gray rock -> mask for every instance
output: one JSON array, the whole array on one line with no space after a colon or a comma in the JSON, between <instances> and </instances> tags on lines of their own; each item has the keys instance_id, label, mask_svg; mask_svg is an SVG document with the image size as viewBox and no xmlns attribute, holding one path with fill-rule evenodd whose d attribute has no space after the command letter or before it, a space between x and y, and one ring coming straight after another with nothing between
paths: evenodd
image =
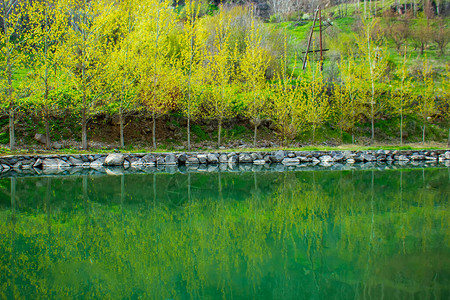
<instances>
[{"instance_id":1,"label":"gray rock","mask_svg":"<svg viewBox=\"0 0 450 300\"><path fill-rule=\"evenodd\" d=\"M200 154L198 155L197 156L198 160L200 164L206 164L208 162L207 157L208 156L204 154Z\"/></svg>"},{"instance_id":2,"label":"gray rock","mask_svg":"<svg viewBox=\"0 0 450 300\"><path fill-rule=\"evenodd\" d=\"M21 169L23 163L21 162L23 161L18 161L11 167L14 169Z\"/></svg>"},{"instance_id":3,"label":"gray rock","mask_svg":"<svg viewBox=\"0 0 450 300\"><path fill-rule=\"evenodd\" d=\"M55 143L54 141L51 145L52 148L57 149L61 149L63 148L63 144L60 143L55 141Z\"/></svg>"},{"instance_id":4,"label":"gray rock","mask_svg":"<svg viewBox=\"0 0 450 300\"><path fill-rule=\"evenodd\" d=\"M208 154L207 155L207 159L208 163L213 164L217 164L219 161L218 156L215 154L210 153Z\"/></svg>"},{"instance_id":5,"label":"gray rock","mask_svg":"<svg viewBox=\"0 0 450 300\"><path fill-rule=\"evenodd\" d=\"M139 158L133 158L130 163L131 167L134 167L143 166L145 162L144 161L143 159Z\"/></svg>"},{"instance_id":6,"label":"gray rock","mask_svg":"<svg viewBox=\"0 0 450 300\"><path fill-rule=\"evenodd\" d=\"M109 166L119 166L123 165L124 159L124 155L120 153L110 153L106 158L104 162L104 165Z\"/></svg>"},{"instance_id":7,"label":"gray rock","mask_svg":"<svg viewBox=\"0 0 450 300\"><path fill-rule=\"evenodd\" d=\"M156 159L154 155L150 154L147 154L143 156L142 159L144 162L144 164L153 163L153 165L156 161Z\"/></svg>"},{"instance_id":8,"label":"gray rock","mask_svg":"<svg viewBox=\"0 0 450 300\"><path fill-rule=\"evenodd\" d=\"M280 150L279 150L274 153L274 154L270 156L271 161L275 163L279 163L280 162L285 158L285 154L284 151Z\"/></svg>"},{"instance_id":9,"label":"gray rock","mask_svg":"<svg viewBox=\"0 0 450 300\"><path fill-rule=\"evenodd\" d=\"M127 169L131 166L131 164L128 160L124 160L123 166L126 170Z\"/></svg>"},{"instance_id":10,"label":"gray rock","mask_svg":"<svg viewBox=\"0 0 450 300\"><path fill-rule=\"evenodd\" d=\"M32 165L33 164L22 164L22 170L31 170L33 168Z\"/></svg>"},{"instance_id":11,"label":"gray rock","mask_svg":"<svg viewBox=\"0 0 450 300\"><path fill-rule=\"evenodd\" d=\"M426 159L425 158L425 156L423 155L418 154L414 154L410 156L410 160L417 161Z\"/></svg>"},{"instance_id":12,"label":"gray rock","mask_svg":"<svg viewBox=\"0 0 450 300\"><path fill-rule=\"evenodd\" d=\"M227 155L223 154L221 154L219 158L219 162L222 163L226 163L228 162L228 158Z\"/></svg>"},{"instance_id":13,"label":"gray rock","mask_svg":"<svg viewBox=\"0 0 450 300\"><path fill-rule=\"evenodd\" d=\"M198 158L194 156L190 157L188 157L186 161L186 165L196 165L200 163Z\"/></svg>"},{"instance_id":14,"label":"gray rock","mask_svg":"<svg viewBox=\"0 0 450 300\"><path fill-rule=\"evenodd\" d=\"M174 154L170 154L166 155L166 156L164 160L164 164L169 165L175 165L177 164L177 160Z\"/></svg>"},{"instance_id":15,"label":"gray rock","mask_svg":"<svg viewBox=\"0 0 450 300\"><path fill-rule=\"evenodd\" d=\"M338 162L345 160L343 159L345 158L343 153L339 152L337 154L336 152L333 156L333 161Z\"/></svg>"},{"instance_id":16,"label":"gray rock","mask_svg":"<svg viewBox=\"0 0 450 300\"><path fill-rule=\"evenodd\" d=\"M289 158L285 158L280 162L284 165L287 166L298 165L300 163L299 159L295 158L291 158L287 157Z\"/></svg>"},{"instance_id":17,"label":"gray rock","mask_svg":"<svg viewBox=\"0 0 450 300\"><path fill-rule=\"evenodd\" d=\"M47 140L45 135L43 134L36 133L34 137L35 140L42 144L46 144L46 140Z\"/></svg>"},{"instance_id":18,"label":"gray rock","mask_svg":"<svg viewBox=\"0 0 450 300\"><path fill-rule=\"evenodd\" d=\"M228 158L232 157L230 156L234 156L237 154L234 152L229 152L227 155Z\"/></svg>"},{"instance_id":19,"label":"gray rock","mask_svg":"<svg viewBox=\"0 0 450 300\"><path fill-rule=\"evenodd\" d=\"M376 157L368 153L365 153L361 154L362 159L365 161L369 162L376 161Z\"/></svg>"},{"instance_id":20,"label":"gray rock","mask_svg":"<svg viewBox=\"0 0 450 300\"><path fill-rule=\"evenodd\" d=\"M10 166L6 164L2 164L1 167L2 165L2 171L6 171L10 170Z\"/></svg>"},{"instance_id":21,"label":"gray rock","mask_svg":"<svg viewBox=\"0 0 450 300\"><path fill-rule=\"evenodd\" d=\"M386 161L387 159L387 158L385 154L379 154L376 156L376 160L379 161Z\"/></svg>"},{"instance_id":22,"label":"gray rock","mask_svg":"<svg viewBox=\"0 0 450 300\"><path fill-rule=\"evenodd\" d=\"M437 159L437 157L431 156L425 156L425 160L434 161L438 160Z\"/></svg>"},{"instance_id":23,"label":"gray rock","mask_svg":"<svg viewBox=\"0 0 450 300\"><path fill-rule=\"evenodd\" d=\"M263 165L267 162L263 159L257 159L253 161L253 164L256 165Z\"/></svg>"},{"instance_id":24,"label":"gray rock","mask_svg":"<svg viewBox=\"0 0 450 300\"><path fill-rule=\"evenodd\" d=\"M43 160L42 165L43 169L50 168L69 168L70 166L70 164L62 160L57 158L53 159L48 158Z\"/></svg>"},{"instance_id":25,"label":"gray rock","mask_svg":"<svg viewBox=\"0 0 450 300\"><path fill-rule=\"evenodd\" d=\"M320 160L314 157L311 158L311 163L314 165L318 164L319 162L320 164Z\"/></svg>"},{"instance_id":26,"label":"gray rock","mask_svg":"<svg viewBox=\"0 0 450 300\"><path fill-rule=\"evenodd\" d=\"M398 161L409 161L409 158L405 155L397 155L393 157L395 158L394 159Z\"/></svg>"},{"instance_id":27,"label":"gray rock","mask_svg":"<svg viewBox=\"0 0 450 300\"><path fill-rule=\"evenodd\" d=\"M252 161L259 160L263 159L262 158L262 155L259 153L252 152L250 155L250 156L252 159Z\"/></svg>"},{"instance_id":28,"label":"gray rock","mask_svg":"<svg viewBox=\"0 0 450 300\"><path fill-rule=\"evenodd\" d=\"M236 164L238 160L238 159L237 155L232 155L234 156L230 156L228 159L228 163L231 164Z\"/></svg>"},{"instance_id":29,"label":"gray rock","mask_svg":"<svg viewBox=\"0 0 450 300\"><path fill-rule=\"evenodd\" d=\"M184 153L180 153L178 156L178 162L180 165L184 165L186 163L187 159L187 155Z\"/></svg>"},{"instance_id":30,"label":"gray rock","mask_svg":"<svg viewBox=\"0 0 450 300\"><path fill-rule=\"evenodd\" d=\"M333 162L333 158L332 157L328 155L323 155L325 156L322 156L318 159L322 162Z\"/></svg>"},{"instance_id":31,"label":"gray rock","mask_svg":"<svg viewBox=\"0 0 450 300\"><path fill-rule=\"evenodd\" d=\"M352 151L347 151L349 150L345 151L342 153L345 159L346 160L350 158L351 158L352 154L353 154Z\"/></svg>"},{"instance_id":32,"label":"gray rock","mask_svg":"<svg viewBox=\"0 0 450 300\"><path fill-rule=\"evenodd\" d=\"M450 160L450 151L446 151L444 155L444 157L446 160Z\"/></svg>"},{"instance_id":33,"label":"gray rock","mask_svg":"<svg viewBox=\"0 0 450 300\"><path fill-rule=\"evenodd\" d=\"M84 162L80 159L75 158L71 156L69 156L69 163L73 166L80 166L84 165Z\"/></svg>"},{"instance_id":34,"label":"gray rock","mask_svg":"<svg viewBox=\"0 0 450 300\"><path fill-rule=\"evenodd\" d=\"M252 163L253 161L253 160L249 154L245 153L241 153L239 156L239 163Z\"/></svg>"},{"instance_id":35,"label":"gray rock","mask_svg":"<svg viewBox=\"0 0 450 300\"><path fill-rule=\"evenodd\" d=\"M165 165L165 161L164 157L157 157L156 160L156 165Z\"/></svg>"},{"instance_id":36,"label":"gray rock","mask_svg":"<svg viewBox=\"0 0 450 300\"><path fill-rule=\"evenodd\" d=\"M97 168L102 167L105 163L106 159L105 157L101 157L89 163L89 166L92 168Z\"/></svg>"}]
</instances>

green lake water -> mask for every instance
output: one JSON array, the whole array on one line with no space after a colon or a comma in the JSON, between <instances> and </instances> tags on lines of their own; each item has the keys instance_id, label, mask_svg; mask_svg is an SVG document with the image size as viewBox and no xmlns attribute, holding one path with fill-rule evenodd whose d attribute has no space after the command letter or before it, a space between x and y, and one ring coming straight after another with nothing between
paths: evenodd
<instances>
[{"instance_id":1,"label":"green lake water","mask_svg":"<svg viewBox=\"0 0 450 300\"><path fill-rule=\"evenodd\" d=\"M0 178L0 299L232 299L450 299L450 168L420 169L345 171L316 171L159 174L133 174L113 176L90 176L86 175Z\"/></svg>"}]
</instances>

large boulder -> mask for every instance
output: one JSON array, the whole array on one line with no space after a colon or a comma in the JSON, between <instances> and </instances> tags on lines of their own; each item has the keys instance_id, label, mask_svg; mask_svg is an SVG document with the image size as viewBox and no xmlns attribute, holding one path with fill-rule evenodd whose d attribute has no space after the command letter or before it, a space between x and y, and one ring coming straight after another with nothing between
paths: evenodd
<instances>
[{"instance_id":1,"label":"large boulder","mask_svg":"<svg viewBox=\"0 0 450 300\"><path fill-rule=\"evenodd\" d=\"M120 153L110 153L106 158L104 162L104 165L109 166L119 166L123 165L124 159L124 155Z\"/></svg>"}]
</instances>

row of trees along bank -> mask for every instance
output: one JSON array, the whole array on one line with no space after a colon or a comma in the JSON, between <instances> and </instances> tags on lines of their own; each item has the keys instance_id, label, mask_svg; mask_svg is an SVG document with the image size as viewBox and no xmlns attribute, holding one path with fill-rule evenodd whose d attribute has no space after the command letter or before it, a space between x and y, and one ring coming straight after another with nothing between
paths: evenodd
<instances>
[{"instance_id":1,"label":"row of trees along bank","mask_svg":"<svg viewBox=\"0 0 450 300\"><path fill-rule=\"evenodd\" d=\"M187 147L191 148L190 122L196 118L218 120L218 147L221 143L221 128L224 120L239 114L248 118L254 126L254 143L257 143L257 129L263 119L271 119L282 142L290 142L302 131L311 129L313 144L316 130L327 122L335 124L343 132L352 133L356 123L363 118L371 120L371 135L374 140L376 116L382 109L403 120L405 115L416 114L423 120L423 142L428 120L437 115L449 118L449 69L437 85L432 75L431 68L426 58L418 75L414 77L407 70L408 55L405 51L402 63L393 76L385 75L388 68L386 45L373 35L376 19L363 19L362 29L356 35L356 47L349 53L341 53L339 65L340 76L333 82L326 82L318 62L310 61L305 71L300 71L298 62L286 33L270 30L255 15L255 8L221 5L215 10L208 9L208 4L199 0L186 1L183 6L174 6L172 0L55 0L33 1L4 0L0 9L3 26L1 34L1 105L9 117L10 149L15 147L15 116L19 108L41 116L45 123L47 148L51 148L49 118L70 112L79 117L82 129L82 148L88 149L88 121L100 112L120 116L120 147L124 146L124 129L126 115L139 111L151 115L153 122L153 147L156 148L156 119L172 111L180 111L187 119ZM401 143L403 123L399 129Z\"/></svg>"}]
</instances>

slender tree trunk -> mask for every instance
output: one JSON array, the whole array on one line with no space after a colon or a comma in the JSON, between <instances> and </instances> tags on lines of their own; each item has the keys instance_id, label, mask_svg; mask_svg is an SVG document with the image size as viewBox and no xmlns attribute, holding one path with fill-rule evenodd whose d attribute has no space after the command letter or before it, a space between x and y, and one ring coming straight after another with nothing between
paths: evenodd
<instances>
[{"instance_id":1,"label":"slender tree trunk","mask_svg":"<svg viewBox=\"0 0 450 300\"><path fill-rule=\"evenodd\" d=\"M120 148L124 148L124 118L122 108L119 108L119 114L120 132Z\"/></svg>"},{"instance_id":2,"label":"slender tree trunk","mask_svg":"<svg viewBox=\"0 0 450 300\"><path fill-rule=\"evenodd\" d=\"M82 113L82 148L83 150L87 150L88 149L87 138L87 121L86 110L87 109L83 108Z\"/></svg>"},{"instance_id":3,"label":"slender tree trunk","mask_svg":"<svg viewBox=\"0 0 450 300\"><path fill-rule=\"evenodd\" d=\"M400 145L404 144L403 143L403 113L401 113L400 120Z\"/></svg>"},{"instance_id":4,"label":"slender tree trunk","mask_svg":"<svg viewBox=\"0 0 450 300\"><path fill-rule=\"evenodd\" d=\"M364 0L364 20L367 16L367 10L366 12L367 8L367 0Z\"/></svg>"},{"instance_id":5,"label":"slender tree trunk","mask_svg":"<svg viewBox=\"0 0 450 300\"><path fill-rule=\"evenodd\" d=\"M426 125L426 121L424 118L423 128L423 132L422 136L423 134L422 139L423 137L422 141L423 145L425 144L425 131Z\"/></svg>"},{"instance_id":6,"label":"slender tree trunk","mask_svg":"<svg viewBox=\"0 0 450 300\"><path fill-rule=\"evenodd\" d=\"M10 59L9 55L9 51L8 53L7 58L7 65L8 87L8 93L7 97L9 98L9 122L10 144L10 148L11 150L15 149L16 144L15 143L15 110L14 112L15 106L15 102L13 98L12 76L12 68Z\"/></svg>"},{"instance_id":7,"label":"slender tree trunk","mask_svg":"<svg viewBox=\"0 0 450 300\"><path fill-rule=\"evenodd\" d=\"M258 126L256 121L255 120L254 129L254 139L253 144L255 149L256 148L257 140L257 130Z\"/></svg>"},{"instance_id":8,"label":"slender tree trunk","mask_svg":"<svg viewBox=\"0 0 450 300\"><path fill-rule=\"evenodd\" d=\"M45 121L46 140L46 146L47 150L50 150L51 148L50 128L49 123L49 117L48 112L46 112Z\"/></svg>"},{"instance_id":9,"label":"slender tree trunk","mask_svg":"<svg viewBox=\"0 0 450 300\"><path fill-rule=\"evenodd\" d=\"M371 138L373 144L374 141L374 95L372 95L371 108ZM373 83L372 81L372 85L373 87Z\"/></svg>"},{"instance_id":10,"label":"slender tree trunk","mask_svg":"<svg viewBox=\"0 0 450 300\"><path fill-rule=\"evenodd\" d=\"M313 129L312 142L313 146L315 142L315 135L316 127L317 126L313 125Z\"/></svg>"},{"instance_id":11,"label":"slender tree trunk","mask_svg":"<svg viewBox=\"0 0 450 300\"><path fill-rule=\"evenodd\" d=\"M218 121L218 148L220 148L221 142L221 136L222 122L222 118L219 118Z\"/></svg>"},{"instance_id":12,"label":"slender tree trunk","mask_svg":"<svg viewBox=\"0 0 450 300\"><path fill-rule=\"evenodd\" d=\"M190 115L188 115L187 124L187 131L188 147L188 151L191 151L191 147L190 134Z\"/></svg>"},{"instance_id":13,"label":"slender tree trunk","mask_svg":"<svg viewBox=\"0 0 450 300\"><path fill-rule=\"evenodd\" d=\"M155 151L157 147L156 142L156 114L154 110L153 109L152 116L152 137L153 147Z\"/></svg>"},{"instance_id":14,"label":"slender tree trunk","mask_svg":"<svg viewBox=\"0 0 450 300\"><path fill-rule=\"evenodd\" d=\"M10 142L10 148L11 150L15 149L15 114L13 105L11 102L9 110L9 124Z\"/></svg>"}]
</instances>

